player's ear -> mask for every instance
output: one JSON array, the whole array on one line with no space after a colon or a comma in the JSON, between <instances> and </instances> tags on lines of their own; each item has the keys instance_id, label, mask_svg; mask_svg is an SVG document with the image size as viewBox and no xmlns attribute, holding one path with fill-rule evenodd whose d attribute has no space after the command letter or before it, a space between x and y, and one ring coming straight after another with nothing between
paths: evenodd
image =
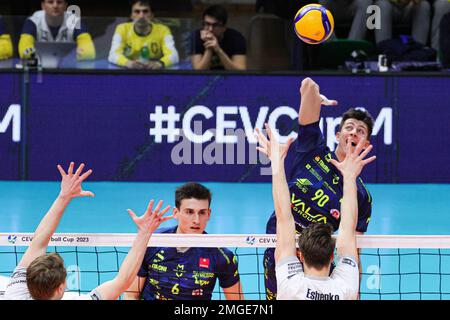
<instances>
[{"instance_id":1,"label":"player's ear","mask_svg":"<svg viewBox=\"0 0 450 320\"><path fill-rule=\"evenodd\" d=\"M178 218L179 211L177 207L173 207L173 215L175 219L179 219Z\"/></svg>"},{"instance_id":2,"label":"player's ear","mask_svg":"<svg viewBox=\"0 0 450 320\"><path fill-rule=\"evenodd\" d=\"M337 141L339 141L341 132L339 131L337 131L335 135Z\"/></svg>"},{"instance_id":3,"label":"player's ear","mask_svg":"<svg viewBox=\"0 0 450 320\"><path fill-rule=\"evenodd\" d=\"M367 138L364 144L364 149L366 149L370 144L370 142Z\"/></svg>"}]
</instances>

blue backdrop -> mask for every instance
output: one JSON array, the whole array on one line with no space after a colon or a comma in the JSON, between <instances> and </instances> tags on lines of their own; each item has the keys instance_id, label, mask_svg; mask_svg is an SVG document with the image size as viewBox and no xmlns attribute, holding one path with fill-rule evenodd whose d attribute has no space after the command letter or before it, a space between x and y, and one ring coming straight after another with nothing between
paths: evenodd
<instances>
[{"instance_id":1,"label":"blue backdrop","mask_svg":"<svg viewBox=\"0 0 450 320\"><path fill-rule=\"evenodd\" d=\"M0 150L1 164L0 179L5 180L24 178L31 180L54 180L60 178L55 164L66 164L70 161L84 162L95 171L91 180L132 181L270 181L270 177L260 172L268 164L258 165L253 154L254 146L248 144L255 124L259 126L266 121L272 121L284 136L295 130L299 99L299 86L304 76L252 75L211 75L179 74L154 75L106 74L45 74L40 84L35 77L31 77L27 105L20 93L20 77L16 74L2 73L0 77ZM372 140L378 160L364 171L366 182L449 182L450 137L449 133L450 105L449 100L450 78L374 76L316 76L312 78L320 85L322 93L340 102L338 107L322 107L322 126L329 145L333 148L333 136L341 114L351 106L364 107L375 117L376 124ZM12 104L18 104L22 107L20 143L12 140L13 123L7 121L6 115ZM171 136L177 129L194 132L187 137L208 140L194 146L189 139L182 143ZM167 113L171 108L173 129L164 133L167 123L161 121L161 131L155 121L158 112ZM243 138L237 143L214 144L241 134ZM226 137L220 136L228 127L236 131ZM193 121L198 121L202 128L197 132Z\"/></svg>"}]
</instances>

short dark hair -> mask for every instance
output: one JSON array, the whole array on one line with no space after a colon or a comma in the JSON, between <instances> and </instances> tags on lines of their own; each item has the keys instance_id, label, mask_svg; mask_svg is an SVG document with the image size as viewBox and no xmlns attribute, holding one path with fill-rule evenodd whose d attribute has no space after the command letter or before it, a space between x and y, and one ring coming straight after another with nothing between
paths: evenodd
<instances>
[{"instance_id":1,"label":"short dark hair","mask_svg":"<svg viewBox=\"0 0 450 320\"><path fill-rule=\"evenodd\" d=\"M140 3L141 5L149 7L151 10L152 6L152 2L149 0L131 0L130 3L130 7L134 6L135 4Z\"/></svg>"},{"instance_id":2,"label":"short dark hair","mask_svg":"<svg viewBox=\"0 0 450 320\"><path fill-rule=\"evenodd\" d=\"M35 300L47 300L53 297L55 291L65 280L67 275L63 259L56 253L51 253L39 257L32 261L28 267L26 273L26 278L28 289L32 298Z\"/></svg>"},{"instance_id":3,"label":"short dark hair","mask_svg":"<svg viewBox=\"0 0 450 320\"><path fill-rule=\"evenodd\" d=\"M193 182L189 182L177 188L175 194L175 204L178 209L180 209L181 201L185 199L190 199L192 198L200 200L208 200L208 204L210 207L212 195L209 189L202 185L198 183Z\"/></svg>"},{"instance_id":4,"label":"short dark hair","mask_svg":"<svg viewBox=\"0 0 450 320\"><path fill-rule=\"evenodd\" d=\"M317 269L321 269L329 264L335 248L335 240L332 236L333 229L329 224L314 223L304 229L298 240L299 248L304 258L305 263L309 266Z\"/></svg>"},{"instance_id":5,"label":"short dark hair","mask_svg":"<svg viewBox=\"0 0 450 320\"><path fill-rule=\"evenodd\" d=\"M370 139L372 132L374 124L374 120L373 118L368 111L352 108L351 108L345 112L342 116L342 118L341 122L339 126L339 130L340 132L346 120L351 119L355 119L361 121L362 121L367 125L368 129L368 136L365 138Z\"/></svg>"},{"instance_id":6,"label":"short dark hair","mask_svg":"<svg viewBox=\"0 0 450 320\"><path fill-rule=\"evenodd\" d=\"M203 12L202 19L207 15L212 17L216 19L224 25L226 25L228 15L226 10L223 6L219 5L213 5L209 7Z\"/></svg>"}]
</instances>

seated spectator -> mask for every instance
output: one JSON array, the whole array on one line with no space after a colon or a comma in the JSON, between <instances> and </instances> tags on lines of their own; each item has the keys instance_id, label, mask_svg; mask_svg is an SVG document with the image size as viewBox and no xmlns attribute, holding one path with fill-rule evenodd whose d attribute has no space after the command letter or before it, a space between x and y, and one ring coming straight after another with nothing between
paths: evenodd
<instances>
[{"instance_id":1,"label":"seated spectator","mask_svg":"<svg viewBox=\"0 0 450 320\"><path fill-rule=\"evenodd\" d=\"M365 38L367 29L366 25L367 17L367 10L368 6L372 5L372 0L320 0L319 3L326 7L333 15L335 22L351 22L351 28L347 38L354 40L362 40Z\"/></svg>"},{"instance_id":2,"label":"seated spectator","mask_svg":"<svg viewBox=\"0 0 450 320\"><path fill-rule=\"evenodd\" d=\"M431 31L431 45L436 51L440 52L440 34L446 34L441 32L439 27L443 16L450 12L450 0L434 0L433 7L434 8L433 12L434 12L432 20ZM450 33L447 33L447 38L450 37Z\"/></svg>"},{"instance_id":3,"label":"seated spectator","mask_svg":"<svg viewBox=\"0 0 450 320\"><path fill-rule=\"evenodd\" d=\"M441 61L444 68L449 68L450 70L450 35L450 22L450 12L449 12L443 16L440 22L440 33L443 35L448 35L440 38L440 44L439 42L441 53Z\"/></svg>"},{"instance_id":4,"label":"seated spectator","mask_svg":"<svg viewBox=\"0 0 450 320\"><path fill-rule=\"evenodd\" d=\"M19 43L19 54L21 58L28 58L35 50L35 41L42 42L76 42L77 48L77 60L88 60L95 59L96 53L93 41L91 36L83 25L76 26L68 22L69 14L66 12L68 4L67 0L41 0L41 6L42 10L36 12L25 21Z\"/></svg>"},{"instance_id":5,"label":"seated spectator","mask_svg":"<svg viewBox=\"0 0 450 320\"><path fill-rule=\"evenodd\" d=\"M216 69L235 70L246 70L246 42L244 36L236 30L226 27L227 19L227 12L222 6L214 5L207 8L204 12L202 18L202 29L197 30L192 34L191 49L191 61L193 69L200 70Z\"/></svg>"},{"instance_id":6,"label":"seated spectator","mask_svg":"<svg viewBox=\"0 0 450 320\"><path fill-rule=\"evenodd\" d=\"M5 60L11 58L13 54L13 50L12 43L10 35L6 33L6 30L4 22L1 16L0 19L0 60Z\"/></svg>"},{"instance_id":7,"label":"seated spectator","mask_svg":"<svg viewBox=\"0 0 450 320\"><path fill-rule=\"evenodd\" d=\"M129 68L144 69L158 69L171 66L179 62L179 56L170 29L164 25L153 21L154 17L150 1L133 0L132 5L131 22L119 24L116 28L113 38L108 60L112 63L121 66Z\"/></svg>"},{"instance_id":8,"label":"seated spectator","mask_svg":"<svg viewBox=\"0 0 450 320\"><path fill-rule=\"evenodd\" d=\"M416 42L426 45L428 40L428 36L430 25L430 3L425 0L376 0L374 3L380 7L381 17L381 29L375 29L375 37L377 45L381 42L392 38L392 22L400 22L411 23L412 27L412 35Z\"/></svg>"}]
</instances>

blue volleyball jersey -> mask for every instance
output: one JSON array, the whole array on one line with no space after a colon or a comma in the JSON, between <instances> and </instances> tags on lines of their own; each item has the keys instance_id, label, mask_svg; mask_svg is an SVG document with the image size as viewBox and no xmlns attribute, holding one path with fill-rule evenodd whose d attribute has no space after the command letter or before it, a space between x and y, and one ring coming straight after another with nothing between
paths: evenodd
<instances>
[{"instance_id":1,"label":"blue volleyball jersey","mask_svg":"<svg viewBox=\"0 0 450 320\"><path fill-rule=\"evenodd\" d=\"M298 234L311 223L322 223L331 225L335 231L339 228L340 214L340 205L343 195L343 178L339 171L328 161L332 158L336 159L335 154L330 152L319 126L319 122L299 127L296 149L296 156L290 174L288 183L290 192L292 213L294 218ZM371 217L372 199L361 178L357 178L358 218L356 231L366 232ZM274 212L270 217L265 231L272 234L276 233L276 217Z\"/></svg>"},{"instance_id":2,"label":"blue volleyball jersey","mask_svg":"<svg viewBox=\"0 0 450 320\"><path fill-rule=\"evenodd\" d=\"M238 268L236 256L229 250L224 248L190 248L184 252L178 252L177 248L148 247L146 252L143 263L138 273L138 277L146 277L145 285L142 290L142 299L147 300L210 300L217 280L222 288L227 288L236 284L239 280ZM176 233L177 226L156 231L162 233Z\"/></svg>"}]
</instances>

